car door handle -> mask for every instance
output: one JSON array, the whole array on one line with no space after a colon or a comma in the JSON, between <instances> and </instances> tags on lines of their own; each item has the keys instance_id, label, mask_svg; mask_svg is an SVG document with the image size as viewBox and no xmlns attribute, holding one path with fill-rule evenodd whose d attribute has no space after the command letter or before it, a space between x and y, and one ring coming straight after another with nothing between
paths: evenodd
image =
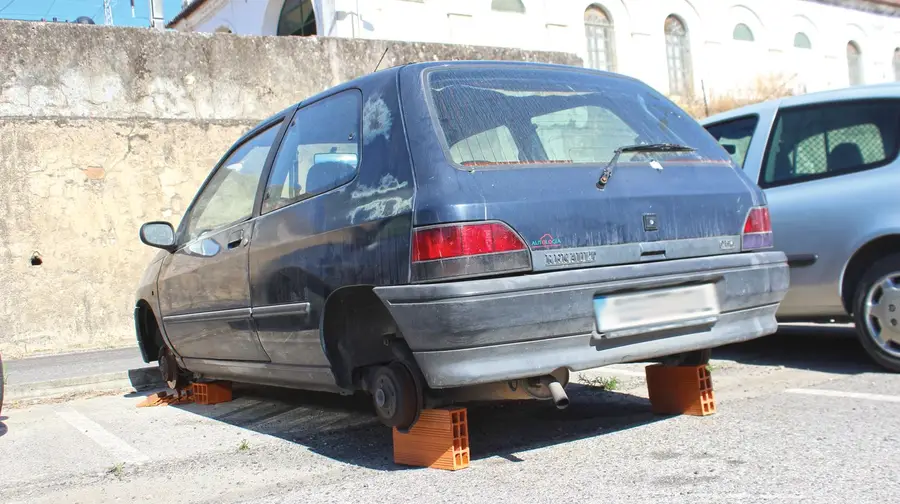
<instances>
[{"instance_id":1,"label":"car door handle","mask_svg":"<svg viewBox=\"0 0 900 504\"><path fill-rule=\"evenodd\" d=\"M230 250L246 244L244 237L244 232L245 231L241 230L236 232L229 235L229 240L227 246Z\"/></svg>"}]
</instances>

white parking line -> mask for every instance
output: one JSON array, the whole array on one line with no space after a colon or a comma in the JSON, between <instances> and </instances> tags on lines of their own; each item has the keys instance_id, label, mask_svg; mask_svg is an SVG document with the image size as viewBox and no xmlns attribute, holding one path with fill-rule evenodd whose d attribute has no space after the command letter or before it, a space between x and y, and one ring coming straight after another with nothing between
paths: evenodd
<instances>
[{"instance_id":1,"label":"white parking line","mask_svg":"<svg viewBox=\"0 0 900 504\"><path fill-rule=\"evenodd\" d=\"M865 393L847 392L834 390L812 389L788 389L784 391L789 393L818 396L872 400L886 402L896 402L900 403L900 396Z\"/></svg>"},{"instance_id":2,"label":"white parking line","mask_svg":"<svg viewBox=\"0 0 900 504\"><path fill-rule=\"evenodd\" d=\"M57 415L79 431L116 457L118 461L135 464L147 462L149 458L127 443L84 415L70 407L55 411Z\"/></svg>"}]
</instances>

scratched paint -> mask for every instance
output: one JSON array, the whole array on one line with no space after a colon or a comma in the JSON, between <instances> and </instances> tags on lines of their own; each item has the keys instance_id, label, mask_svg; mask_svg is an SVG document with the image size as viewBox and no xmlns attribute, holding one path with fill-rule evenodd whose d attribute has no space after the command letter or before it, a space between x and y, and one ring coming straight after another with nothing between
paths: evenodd
<instances>
[{"instance_id":1,"label":"scratched paint","mask_svg":"<svg viewBox=\"0 0 900 504\"><path fill-rule=\"evenodd\" d=\"M347 217L353 223L366 220L373 220L387 218L411 210L412 197L387 196L360 205L350 210ZM391 174L385 174L380 180L378 186L371 187L361 183L351 194L351 200L357 200L370 198L374 196L383 196L402 189L408 186L408 181L400 182Z\"/></svg>"},{"instance_id":2,"label":"scratched paint","mask_svg":"<svg viewBox=\"0 0 900 504\"><path fill-rule=\"evenodd\" d=\"M358 199L370 197L376 195L382 195L400 189L404 188L408 185L408 181L400 182L393 174L387 174L381 177L378 187L370 187L364 184L359 184L358 186L351 194L351 199Z\"/></svg>"},{"instance_id":3,"label":"scratched paint","mask_svg":"<svg viewBox=\"0 0 900 504\"><path fill-rule=\"evenodd\" d=\"M390 140L390 131L392 123L392 116L389 108L380 94L380 93L370 96L366 101L363 108L363 134L364 144L367 145L380 136L384 136L385 140Z\"/></svg>"},{"instance_id":4,"label":"scratched paint","mask_svg":"<svg viewBox=\"0 0 900 504\"><path fill-rule=\"evenodd\" d=\"M348 219L354 224L362 221L383 219L395 216L411 209L412 198L391 197L376 200L355 208L348 213Z\"/></svg>"}]
</instances>

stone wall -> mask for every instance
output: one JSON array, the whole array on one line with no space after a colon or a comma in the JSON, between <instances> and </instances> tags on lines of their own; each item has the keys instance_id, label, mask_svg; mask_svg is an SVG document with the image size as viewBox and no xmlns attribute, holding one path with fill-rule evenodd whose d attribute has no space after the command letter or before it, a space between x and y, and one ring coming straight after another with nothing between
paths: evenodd
<instances>
[{"instance_id":1,"label":"stone wall","mask_svg":"<svg viewBox=\"0 0 900 504\"><path fill-rule=\"evenodd\" d=\"M0 120L0 279L0 350L5 358L38 352L116 346L133 342L132 294L142 268L153 252L137 240L137 229L142 221L164 219L177 221L198 185L222 152L252 124L248 122L214 123L137 120L43 119ZM42 265L31 266L31 257L37 253Z\"/></svg>"},{"instance_id":2,"label":"stone wall","mask_svg":"<svg viewBox=\"0 0 900 504\"><path fill-rule=\"evenodd\" d=\"M138 29L0 21L0 116L0 351L6 359L39 353L133 345L133 290L153 251L139 242L136 232L143 221L161 219L177 222L201 181L232 142L256 122L312 94L371 71L388 47L382 67L424 60L455 59L507 59L581 64L573 55L463 46L332 39L316 39L187 34Z\"/></svg>"},{"instance_id":3,"label":"stone wall","mask_svg":"<svg viewBox=\"0 0 900 504\"><path fill-rule=\"evenodd\" d=\"M240 36L223 34L188 34L137 29L50 23L0 22L0 90L0 116L178 119L259 119L313 94L374 70L383 53L382 68L418 61L457 59L497 59L581 63L574 55L440 44L422 44L356 39Z\"/></svg>"}]
</instances>

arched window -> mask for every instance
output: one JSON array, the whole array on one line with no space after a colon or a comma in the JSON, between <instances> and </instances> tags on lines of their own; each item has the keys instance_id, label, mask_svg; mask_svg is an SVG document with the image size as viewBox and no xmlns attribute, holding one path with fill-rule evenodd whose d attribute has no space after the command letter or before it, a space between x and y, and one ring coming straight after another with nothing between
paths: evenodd
<instances>
[{"instance_id":1,"label":"arched window","mask_svg":"<svg viewBox=\"0 0 900 504\"><path fill-rule=\"evenodd\" d=\"M692 91L692 73L690 53L690 43L686 26L677 16L671 15L666 18L664 27L665 33L667 61L669 80L669 93L676 96L690 95Z\"/></svg>"},{"instance_id":2,"label":"arched window","mask_svg":"<svg viewBox=\"0 0 900 504\"><path fill-rule=\"evenodd\" d=\"M860 49L857 43L850 41L847 45L847 59L849 79L850 86L859 85L863 83L862 58Z\"/></svg>"},{"instance_id":3,"label":"arched window","mask_svg":"<svg viewBox=\"0 0 900 504\"><path fill-rule=\"evenodd\" d=\"M520 13L525 13L525 9L524 5L521 0L492 0L491 5L491 9L495 11L511 12Z\"/></svg>"},{"instance_id":4,"label":"arched window","mask_svg":"<svg viewBox=\"0 0 900 504\"><path fill-rule=\"evenodd\" d=\"M584 25L587 44L588 66L594 69L610 71L615 71L614 34L613 22L607 12L599 6L593 5L584 10Z\"/></svg>"},{"instance_id":5,"label":"arched window","mask_svg":"<svg viewBox=\"0 0 900 504\"><path fill-rule=\"evenodd\" d=\"M893 59L893 65L894 75L895 81L900 81L900 48L896 48L894 52Z\"/></svg>"},{"instance_id":6,"label":"arched window","mask_svg":"<svg viewBox=\"0 0 900 504\"><path fill-rule=\"evenodd\" d=\"M793 44L795 48L804 49L811 49L811 44L810 40L807 35L802 32L797 32L794 37L794 41Z\"/></svg>"},{"instance_id":7,"label":"arched window","mask_svg":"<svg viewBox=\"0 0 900 504\"><path fill-rule=\"evenodd\" d=\"M276 35L289 35L305 36L316 35L316 20L311 0L285 0L280 14Z\"/></svg>"},{"instance_id":8,"label":"arched window","mask_svg":"<svg viewBox=\"0 0 900 504\"><path fill-rule=\"evenodd\" d=\"M734 27L733 34L733 39L739 41L746 41L751 42L755 40L751 29L745 24L739 23Z\"/></svg>"}]
</instances>

